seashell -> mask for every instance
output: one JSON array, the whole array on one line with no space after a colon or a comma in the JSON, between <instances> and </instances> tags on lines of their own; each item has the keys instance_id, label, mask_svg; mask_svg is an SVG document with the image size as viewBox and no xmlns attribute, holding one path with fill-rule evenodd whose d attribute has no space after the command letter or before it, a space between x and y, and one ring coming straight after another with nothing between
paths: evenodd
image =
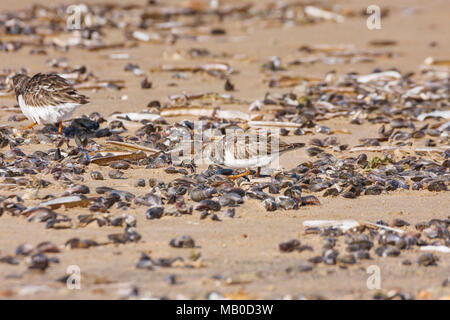
<instances>
[{"instance_id":1,"label":"seashell","mask_svg":"<svg viewBox=\"0 0 450 320\"><path fill-rule=\"evenodd\" d=\"M234 206L242 204L244 202L242 198L239 194L231 192L227 193L226 193L218 198L219 202L222 207L225 206Z\"/></svg>"},{"instance_id":2,"label":"seashell","mask_svg":"<svg viewBox=\"0 0 450 320\"><path fill-rule=\"evenodd\" d=\"M176 202L175 206L177 211L181 214L192 214L192 207L188 207L185 202L183 197L178 197L176 201Z\"/></svg>"},{"instance_id":3,"label":"seashell","mask_svg":"<svg viewBox=\"0 0 450 320\"><path fill-rule=\"evenodd\" d=\"M114 168L112 169L122 170L126 170L130 168L130 163L126 161L122 160L116 160L118 161L113 161L109 163L109 167Z\"/></svg>"},{"instance_id":4,"label":"seashell","mask_svg":"<svg viewBox=\"0 0 450 320\"><path fill-rule=\"evenodd\" d=\"M386 246L381 246L377 248L376 247L375 253L381 257L396 257L400 255L400 250L395 247L393 247L389 245L384 245Z\"/></svg>"},{"instance_id":5,"label":"seashell","mask_svg":"<svg viewBox=\"0 0 450 320\"><path fill-rule=\"evenodd\" d=\"M228 208L226 209L222 212L222 216L225 217L230 218L234 218L235 216L235 208Z\"/></svg>"},{"instance_id":6,"label":"seashell","mask_svg":"<svg viewBox=\"0 0 450 320\"><path fill-rule=\"evenodd\" d=\"M356 263L356 259L354 255L352 254L346 254L342 256L340 256L337 258L337 262L341 263L339 264L345 264L343 265L350 264L354 264Z\"/></svg>"},{"instance_id":7,"label":"seashell","mask_svg":"<svg viewBox=\"0 0 450 320\"><path fill-rule=\"evenodd\" d=\"M153 262L150 257L145 254L142 254L140 259L136 266L137 269L142 269L153 270Z\"/></svg>"},{"instance_id":8,"label":"seashell","mask_svg":"<svg viewBox=\"0 0 450 320\"><path fill-rule=\"evenodd\" d=\"M321 204L317 197L312 195L307 195L309 196L301 197L301 202L300 202L302 206L315 205L319 205Z\"/></svg>"},{"instance_id":9,"label":"seashell","mask_svg":"<svg viewBox=\"0 0 450 320\"><path fill-rule=\"evenodd\" d=\"M377 186L373 186L368 188L367 188L364 193L366 195L378 195L382 193L383 189L381 187Z\"/></svg>"},{"instance_id":10,"label":"seashell","mask_svg":"<svg viewBox=\"0 0 450 320\"><path fill-rule=\"evenodd\" d=\"M97 171L92 171L90 175L93 180L104 180L104 178L101 172Z\"/></svg>"},{"instance_id":11,"label":"seashell","mask_svg":"<svg viewBox=\"0 0 450 320\"><path fill-rule=\"evenodd\" d=\"M423 232L428 238L432 239L439 238L443 236L443 232L442 229L437 226L430 226L430 227L423 230Z\"/></svg>"},{"instance_id":12,"label":"seashell","mask_svg":"<svg viewBox=\"0 0 450 320\"><path fill-rule=\"evenodd\" d=\"M21 215L27 216L29 222L45 222L50 219L55 219L58 215L53 211L47 208L43 207L31 207L33 208L29 208L26 210L22 211Z\"/></svg>"},{"instance_id":13,"label":"seashell","mask_svg":"<svg viewBox=\"0 0 450 320\"><path fill-rule=\"evenodd\" d=\"M134 187L144 187L146 186L146 182L145 179L141 178L140 178L136 180L134 184Z\"/></svg>"},{"instance_id":14,"label":"seashell","mask_svg":"<svg viewBox=\"0 0 450 320\"><path fill-rule=\"evenodd\" d=\"M336 243L336 239L331 237L329 237L324 240L324 243L322 247L324 249L331 249L335 247Z\"/></svg>"},{"instance_id":15,"label":"seashell","mask_svg":"<svg viewBox=\"0 0 450 320\"><path fill-rule=\"evenodd\" d=\"M96 241L90 240L81 240L78 238L73 238L66 241L65 246L70 246L71 249L85 249L89 248L93 246L97 246L99 245Z\"/></svg>"},{"instance_id":16,"label":"seashell","mask_svg":"<svg viewBox=\"0 0 450 320\"><path fill-rule=\"evenodd\" d=\"M68 229L73 228L73 224L70 218L57 218L53 219L49 219L46 223L45 228L48 229Z\"/></svg>"},{"instance_id":17,"label":"seashell","mask_svg":"<svg viewBox=\"0 0 450 320\"><path fill-rule=\"evenodd\" d=\"M300 246L300 241L296 240L298 239L295 239L285 242L279 244L278 247L281 252L291 252L299 248Z\"/></svg>"},{"instance_id":18,"label":"seashell","mask_svg":"<svg viewBox=\"0 0 450 320\"><path fill-rule=\"evenodd\" d=\"M323 197L333 196L334 197L339 195L339 192L337 188L332 187L332 188L327 189L323 194Z\"/></svg>"},{"instance_id":19,"label":"seashell","mask_svg":"<svg viewBox=\"0 0 450 320\"><path fill-rule=\"evenodd\" d=\"M450 248L447 246L437 246L434 245L430 246L421 246L420 249L422 251L433 251L445 253L450 253Z\"/></svg>"},{"instance_id":20,"label":"seashell","mask_svg":"<svg viewBox=\"0 0 450 320\"><path fill-rule=\"evenodd\" d=\"M337 250L331 249L329 249L325 251L322 256L322 261L326 264L331 265L335 265L338 257L339 253Z\"/></svg>"},{"instance_id":21,"label":"seashell","mask_svg":"<svg viewBox=\"0 0 450 320\"><path fill-rule=\"evenodd\" d=\"M178 169L177 169L174 167L169 167L164 170L164 171L169 174L176 174L178 173Z\"/></svg>"},{"instance_id":22,"label":"seashell","mask_svg":"<svg viewBox=\"0 0 450 320\"><path fill-rule=\"evenodd\" d=\"M387 71L385 72L381 72L369 74L370 75L359 76L357 80L360 83L368 83L374 81L384 81L400 79L402 77L401 76L398 72L394 71Z\"/></svg>"},{"instance_id":23,"label":"seashell","mask_svg":"<svg viewBox=\"0 0 450 320\"><path fill-rule=\"evenodd\" d=\"M109 187L103 186L99 187L98 187L95 189L96 193L100 194L104 194L109 193L112 191L116 191L114 189Z\"/></svg>"},{"instance_id":24,"label":"seashell","mask_svg":"<svg viewBox=\"0 0 450 320\"><path fill-rule=\"evenodd\" d=\"M439 260L439 259L435 254L431 253L424 253L419 256L417 260L417 264L421 266L431 266L436 265Z\"/></svg>"},{"instance_id":25,"label":"seashell","mask_svg":"<svg viewBox=\"0 0 450 320\"><path fill-rule=\"evenodd\" d=\"M434 181L429 184L427 189L430 191L434 192L447 191L447 187L445 183L443 181L439 180L435 181Z\"/></svg>"},{"instance_id":26,"label":"seashell","mask_svg":"<svg viewBox=\"0 0 450 320\"><path fill-rule=\"evenodd\" d=\"M28 268L32 270L37 270L44 271L48 268L50 263L48 257L41 253L39 253L32 256L31 255L27 261L29 265Z\"/></svg>"},{"instance_id":27,"label":"seashell","mask_svg":"<svg viewBox=\"0 0 450 320\"><path fill-rule=\"evenodd\" d=\"M67 208L80 207L78 206L85 207L92 201L83 195L73 195L75 196L71 196L56 198L48 201L42 202L38 205L41 207L48 207L51 209L55 209L59 208L63 205L67 210Z\"/></svg>"},{"instance_id":28,"label":"seashell","mask_svg":"<svg viewBox=\"0 0 450 320\"><path fill-rule=\"evenodd\" d=\"M119 170L112 170L108 172L108 174L109 178L114 179L121 179L123 176L124 174L125 173Z\"/></svg>"},{"instance_id":29,"label":"seashell","mask_svg":"<svg viewBox=\"0 0 450 320\"><path fill-rule=\"evenodd\" d=\"M197 204L194 206L194 210L203 211L207 210L220 211L221 207L220 203L218 201L206 199L207 200L202 200Z\"/></svg>"},{"instance_id":30,"label":"seashell","mask_svg":"<svg viewBox=\"0 0 450 320\"><path fill-rule=\"evenodd\" d=\"M137 242L141 239L141 235L134 230L134 228L126 228L123 234L112 234L108 235L108 239L114 243L119 243L124 244L128 242Z\"/></svg>"},{"instance_id":31,"label":"seashell","mask_svg":"<svg viewBox=\"0 0 450 320\"><path fill-rule=\"evenodd\" d=\"M33 252L34 248L35 247L30 244L26 243L20 245L16 248L15 253L17 255L27 256Z\"/></svg>"},{"instance_id":32,"label":"seashell","mask_svg":"<svg viewBox=\"0 0 450 320\"><path fill-rule=\"evenodd\" d=\"M266 210L267 211L274 211L278 209L279 207L278 203L273 199L272 198L268 198L264 200L263 199L262 204Z\"/></svg>"},{"instance_id":33,"label":"seashell","mask_svg":"<svg viewBox=\"0 0 450 320\"><path fill-rule=\"evenodd\" d=\"M156 194L152 193L147 193L147 194L135 198L133 202L137 205L143 205L151 207L160 206L164 205L163 204L163 203L160 196Z\"/></svg>"},{"instance_id":34,"label":"seashell","mask_svg":"<svg viewBox=\"0 0 450 320\"><path fill-rule=\"evenodd\" d=\"M293 186L288 188L284 191L284 196L292 198L296 200L301 204L302 202L301 191L301 187L297 186Z\"/></svg>"},{"instance_id":35,"label":"seashell","mask_svg":"<svg viewBox=\"0 0 450 320\"><path fill-rule=\"evenodd\" d=\"M217 190L214 188L205 188L207 189L199 188L194 188L196 189L192 189L190 193L190 196L192 200L197 202L208 199L212 198L213 195L217 193Z\"/></svg>"},{"instance_id":36,"label":"seashell","mask_svg":"<svg viewBox=\"0 0 450 320\"><path fill-rule=\"evenodd\" d=\"M326 20L331 20L337 23L341 23L345 20L343 16L333 12L322 9L318 7L308 5L308 6L305 7L304 11L306 15L314 18L318 18Z\"/></svg>"},{"instance_id":37,"label":"seashell","mask_svg":"<svg viewBox=\"0 0 450 320\"><path fill-rule=\"evenodd\" d=\"M169 244L171 247L178 248L194 248L195 246L195 242L192 237L184 235L177 238L172 239Z\"/></svg>"},{"instance_id":38,"label":"seashell","mask_svg":"<svg viewBox=\"0 0 450 320\"><path fill-rule=\"evenodd\" d=\"M269 198L271 198L268 194L260 190L256 189L252 189L246 192L246 196L253 199L262 200Z\"/></svg>"},{"instance_id":39,"label":"seashell","mask_svg":"<svg viewBox=\"0 0 450 320\"><path fill-rule=\"evenodd\" d=\"M322 263L323 261L323 260L322 256L317 256L313 257L307 260L310 262L314 264Z\"/></svg>"},{"instance_id":40,"label":"seashell","mask_svg":"<svg viewBox=\"0 0 450 320\"><path fill-rule=\"evenodd\" d=\"M69 195L78 194L89 194L90 192L90 190L88 186L84 185L74 185L70 187L67 192Z\"/></svg>"},{"instance_id":41,"label":"seashell","mask_svg":"<svg viewBox=\"0 0 450 320\"><path fill-rule=\"evenodd\" d=\"M370 260L371 258L370 254L368 250L360 250L356 252L355 251L355 255L356 259L361 260Z\"/></svg>"},{"instance_id":42,"label":"seashell","mask_svg":"<svg viewBox=\"0 0 450 320\"><path fill-rule=\"evenodd\" d=\"M127 214L123 214L122 216L124 217L124 221L127 226L127 228L136 227L137 221L135 216Z\"/></svg>"},{"instance_id":43,"label":"seashell","mask_svg":"<svg viewBox=\"0 0 450 320\"><path fill-rule=\"evenodd\" d=\"M145 214L147 219L160 219L163 215L164 211L164 207L156 206L147 210Z\"/></svg>"},{"instance_id":44,"label":"seashell","mask_svg":"<svg viewBox=\"0 0 450 320\"><path fill-rule=\"evenodd\" d=\"M299 272L308 272L313 270L314 266L314 265L308 262L304 262L302 263L295 269Z\"/></svg>"},{"instance_id":45,"label":"seashell","mask_svg":"<svg viewBox=\"0 0 450 320\"><path fill-rule=\"evenodd\" d=\"M60 251L58 247L54 244L48 241L45 241L40 243L36 246L35 250L40 253L59 253Z\"/></svg>"},{"instance_id":46,"label":"seashell","mask_svg":"<svg viewBox=\"0 0 450 320\"><path fill-rule=\"evenodd\" d=\"M391 221L390 225L393 227L398 227L409 226L410 224L406 221L401 219L395 218Z\"/></svg>"},{"instance_id":47,"label":"seashell","mask_svg":"<svg viewBox=\"0 0 450 320\"><path fill-rule=\"evenodd\" d=\"M446 110L445 111L437 110L429 113L421 114L417 117L417 120L422 121L430 117L442 118L446 119L450 119L450 111Z\"/></svg>"},{"instance_id":48,"label":"seashell","mask_svg":"<svg viewBox=\"0 0 450 320\"><path fill-rule=\"evenodd\" d=\"M12 256L3 256L5 257L0 257L0 263L4 263L13 265L17 265L20 264L20 261L16 258Z\"/></svg>"},{"instance_id":49,"label":"seashell","mask_svg":"<svg viewBox=\"0 0 450 320\"><path fill-rule=\"evenodd\" d=\"M316 229L312 229L316 231L320 231L319 227L329 227L338 228L345 232L348 230L361 226L359 222L355 220L307 220L303 222L303 226L307 228L318 228Z\"/></svg>"},{"instance_id":50,"label":"seashell","mask_svg":"<svg viewBox=\"0 0 450 320\"><path fill-rule=\"evenodd\" d=\"M311 147L306 149L307 154L312 157L314 156L318 156L320 154L324 152L323 149L316 147Z\"/></svg>"},{"instance_id":51,"label":"seashell","mask_svg":"<svg viewBox=\"0 0 450 320\"><path fill-rule=\"evenodd\" d=\"M278 196L276 199L276 201L279 207L285 210L293 210L298 209L298 201L295 199L289 197L283 196Z\"/></svg>"}]
</instances>

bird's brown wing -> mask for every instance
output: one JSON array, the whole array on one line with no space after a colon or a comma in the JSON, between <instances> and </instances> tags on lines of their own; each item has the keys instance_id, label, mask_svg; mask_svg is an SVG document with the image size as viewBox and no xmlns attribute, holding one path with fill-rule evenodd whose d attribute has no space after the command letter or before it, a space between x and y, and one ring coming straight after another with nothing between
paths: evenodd
<instances>
[{"instance_id":1,"label":"bird's brown wing","mask_svg":"<svg viewBox=\"0 0 450 320\"><path fill-rule=\"evenodd\" d=\"M84 104L89 102L87 97L78 93L65 79L55 74L41 74L39 73L31 78L23 95L23 99L28 106L55 106L67 103Z\"/></svg>"},{"instance_id":2,"label":"bird's brown wing","mask_svg":"<svg viewBox=\"0 0 450 320\"><path fill-rule=\"evenodd\" d=\"M267 130L252 130L247 132L242 132L238 131L225 139L225 147L230 150L234 150L234 157L237 159L247 159L259 156L279 154L292 150L303 147L305 143L286 143L280 140L279 136Z\"/></svg>"}]
</instances>

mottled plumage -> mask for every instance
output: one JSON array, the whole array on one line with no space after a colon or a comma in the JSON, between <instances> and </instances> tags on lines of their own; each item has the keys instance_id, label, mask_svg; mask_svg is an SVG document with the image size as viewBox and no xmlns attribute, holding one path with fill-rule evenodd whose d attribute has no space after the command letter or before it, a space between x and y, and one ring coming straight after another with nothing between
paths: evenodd
<instances>
[{"instance_id":1,"label":"mottled plumage","mask_svg":"<svg viewBox=\"0 0 450 320\"><path fill-rule=\"evenodd\" d=\"M217 164L232 168L259 168L267 166L279 157L283 153L303 147L305 143L286 143L279 140L279 136L268 131L258 130L259 131L229 133L210 143L205 147L210 160Z\"/></svg>"},{"instance_id":2,"label":"mottled plumage","mask_svg":"<svg viewBox=\"0 0 450 320\"><path fill-rule=\"evenodd\" d=\"M70 119L74 111L81 106L89 102L87 97L78 93L65 79L55 74L43 74L39 73L30 78L22 74L18 74L13 77L13 82L16 98L23 113L26 117L35 123L52 124L61 122Z\"/></svg>"}]
</instances>

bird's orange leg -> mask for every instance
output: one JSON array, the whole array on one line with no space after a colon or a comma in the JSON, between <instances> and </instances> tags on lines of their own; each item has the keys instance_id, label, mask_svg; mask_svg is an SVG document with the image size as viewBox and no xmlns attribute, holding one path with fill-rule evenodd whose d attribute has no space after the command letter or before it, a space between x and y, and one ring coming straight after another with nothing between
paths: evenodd
<instances>
[{"instance_id":1,"label":"bird's orange leg","mask_svg":"<svg viewBox=\"0 0 450 320\"><path fill-rule=\"evenodd\" d=\"M62 122L59 122L58 129L58 133L62 133Z\"/></svg>"},{"instance_id":2,"label":"bird's orange leg","mask_svg":"<svg viewBox=\"0 0 450 320\"><path fill-rule=\"evenodd\" d=\"M236 175L227 177L230 179L233 180L239 179L238 178L246 176L250 174L251 172L248 168L247 171L243 173Z\"/></svg>"},{"instance_id":3,"label":"bird's orange leg","mask_svg":"<svg viewBox=\"0 0 450 320\"><path fill-rule=\"evenodd\" d=\"M255 178L259 178L261 171L261 167L258 167L257 170L255 177Z\"/></svg>"},{"instance_id":4,"label":"bird's orange leg","mask_svg":"<svg viewBox=\"0 0 450 320\"><path fill-rule=\"evenodd\" d=\"M36 125L38 124L34 122L30 124L30 125L22 127L22 128L20 129L25 130L31 129Z\"/></svg>"}]
</instances>

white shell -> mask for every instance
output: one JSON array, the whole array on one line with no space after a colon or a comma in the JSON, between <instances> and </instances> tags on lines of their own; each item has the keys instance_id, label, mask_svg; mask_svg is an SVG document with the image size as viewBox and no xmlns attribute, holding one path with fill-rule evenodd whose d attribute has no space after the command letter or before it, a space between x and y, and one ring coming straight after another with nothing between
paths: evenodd
<instances>
[{"instance_id":1,"label":"white shell","mask_svg":"<svg viewBox=\"0 0 450 320\"><path fill-rule=\"evenodd\" d=\"M386 71L384 72L374 73L366 75L360 76L356 80L360 83L370 83L368 82L383 80L383 81L396 80L401 78L401 74L399 72L395 71Z\"/></svg>"},{"instance_id":2,"label":"white shell","mask_svg":"<svg viewBox=\"0 0 450 320\"><path fill-rule=\"evenodd\" d=\"M449 247L442 245L438 246L430 245L428 246L421 246L420 249L422 251L433 251L446 253L450 253L450 247Z\"/></svg>"},{"instance_id":3,"label":"white shell","mask_svg":"<svg viewBox=\"0 0 450 320\"><path fill-rule=\"evenodd\" d=\"M441 117L445 119L450 119L450 111L448 110L437 110L429 113L420 114L417 118L419 121L423 121L428 118L431 117L436 117L434 118Z\"/></svg>"},{"instance_id":4,"label":"white shell","mask_svg":"<svg viewBox=\"0 0 450 320\"><path fill-rule=\"evenodd\" d=\"M338 228L344 231L344 232L350 229L360 226L359 222L355 220L308 220L303 222L303 226L306 227L330 227Z\"/></svg>"}]
</instances>

